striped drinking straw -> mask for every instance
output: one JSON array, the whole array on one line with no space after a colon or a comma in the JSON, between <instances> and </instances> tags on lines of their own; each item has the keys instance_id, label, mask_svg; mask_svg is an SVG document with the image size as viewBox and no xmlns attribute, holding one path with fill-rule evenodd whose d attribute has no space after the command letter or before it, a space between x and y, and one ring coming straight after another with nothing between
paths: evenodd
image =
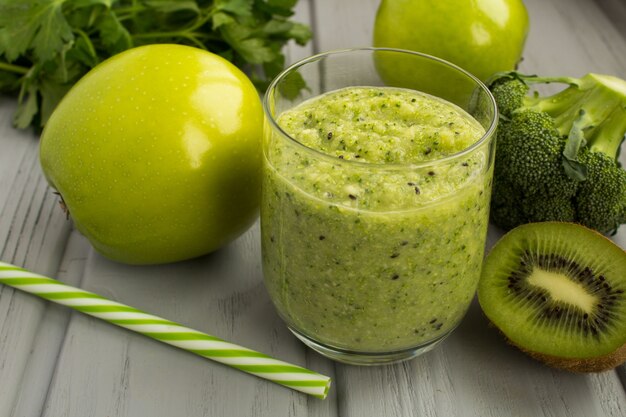
<instances>
[{"instance_id":1,"label":"striped drinking straw","mask_svg":"<svg viewBox=\"0 0 626 417\"><path fill-rule=\"evenodd\" d=\"M57 280L36 274L7 263L0 262L0 283L38 296L49 301L60 304L116 325L240 370L290 388L322 399L326 398L331 382L330 378L307 369L281 361L250 349L233 344L211 335L185 327L179 324L144 312L129 306L109 300L96 294L64 284Z\"/></svg>"}]
</instances>

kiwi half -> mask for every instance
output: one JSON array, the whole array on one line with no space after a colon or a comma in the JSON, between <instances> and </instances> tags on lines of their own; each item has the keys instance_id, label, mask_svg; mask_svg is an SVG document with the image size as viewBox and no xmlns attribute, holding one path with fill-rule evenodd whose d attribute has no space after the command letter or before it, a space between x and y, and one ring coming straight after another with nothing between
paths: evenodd
<instances>
[{"instance_id":1,"label":"kiwi half","mask_svg":"<svg viewBox=\"0 0 626 417\"><path fill-rule=\"evenodd\" d=\"M626 360L626 252L604 236L582 226L570 223L547 222L522 225L507 233L494 247L485 260L478 290L479 303L487 317L511 342L522 350L552 366L579 372L596 372L614 368Z\"/></svg>"}]
</instances>

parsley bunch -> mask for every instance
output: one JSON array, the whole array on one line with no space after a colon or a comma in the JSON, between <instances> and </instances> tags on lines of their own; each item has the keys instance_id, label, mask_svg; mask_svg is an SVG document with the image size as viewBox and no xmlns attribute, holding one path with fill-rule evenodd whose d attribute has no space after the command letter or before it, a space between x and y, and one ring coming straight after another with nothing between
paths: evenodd
<instances>
[{"instance_id":1,"label":"parsley bunch","mask_svg":"<svg viewBox=\"0 0 626 417\"><path fill-rule=\"evenodd\" d=\"M220 55L246 71L258 88L265 89L269 81L283 69L285 59L281 49L291 38L299 44L305 44L311 36L308 26L288 20L297 0L0 0L0 92L18 94L18 106L14 119L15 126L22 129L30 126L43 127L56 105L73 84L89 70L108 57L135 46L154 43L175 43L191 45Z\"/></svg>"}]
</instances>

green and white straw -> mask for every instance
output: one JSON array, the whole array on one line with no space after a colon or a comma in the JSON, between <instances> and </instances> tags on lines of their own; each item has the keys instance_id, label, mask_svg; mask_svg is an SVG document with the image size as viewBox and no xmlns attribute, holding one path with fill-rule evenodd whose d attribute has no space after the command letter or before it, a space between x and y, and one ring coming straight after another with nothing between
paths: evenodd
<instances>
[{"instance_id":1,"label":"green and white straw","mask_svg":"<svg viewBox=\"0 0 626 417\"><path fill-rule=\"evenodd\" d=\"M96 294L64 284L57 280L34 273L7 263L0 262L0 283L33 294L50 301L66 306L116 325L240 370L301 392L323 399L327 396L330 385L330 378L307 369L278 360L256 351L233 344L211 335L185 327L179 324L144 312L129 306L109 300Z\"/></svg>"}]
</instances>

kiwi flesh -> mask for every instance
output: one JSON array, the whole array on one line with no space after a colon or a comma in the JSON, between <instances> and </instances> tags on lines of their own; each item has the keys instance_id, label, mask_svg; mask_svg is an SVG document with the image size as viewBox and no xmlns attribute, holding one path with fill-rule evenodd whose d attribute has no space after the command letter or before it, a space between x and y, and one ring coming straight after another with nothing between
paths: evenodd
<instances>
[{"instance_id":1,"label":"kiwi flesh","mask_svg":"<svg viewBox=\"0 0 626 417\"><path fill-rule=\"evenodd\" d=\"M554 222L524 224L510 231L495 245L485 260L478 289L479 302L486 316L513 344L532 356L552 366L577 372L597 372L613 368L626 361L626 252L604 236L577 224Z\"/></svg>"}]
</instances>

